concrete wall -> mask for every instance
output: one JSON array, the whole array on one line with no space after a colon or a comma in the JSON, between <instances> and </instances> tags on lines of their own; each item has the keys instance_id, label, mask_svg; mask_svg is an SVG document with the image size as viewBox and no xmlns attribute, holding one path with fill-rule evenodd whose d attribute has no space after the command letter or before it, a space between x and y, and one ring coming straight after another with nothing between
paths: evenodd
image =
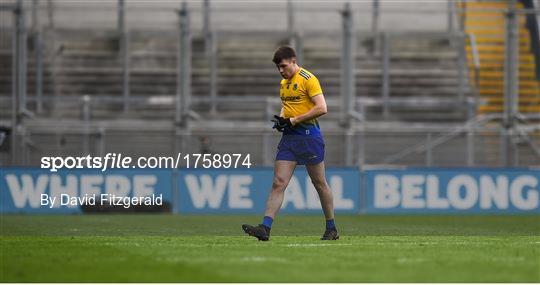
<instances>
[{"instance_id":1,"label":"concrete wall","mask_svg":"<svg viewBox=\"0 0 540 285\"><path fill-rule=\"evenodd\" d=\"M286 0L259 1L239 0L212 0L211 5L214 10L212 17L212 23L215 28L222 30L283 30L287 28ZM116 27L117 21L116 15L117 0L96 1L48 0L50 1L39 1L41 10L40 15L40 22L47 27L53 25L58 28L94 28L99 29L108 28L112 29ZM380 0L380 29L399 31L445 31L447 27L447 0L419 1L408 1ZM175 11L179 9L182 1L152 1L126 0L128 14L126 19L131 29L171 29L177 26L177 16ZM346 1L342 0L330 1L309 1L297 0L292 2L296 8L295 19L297 28L302 31L332 31L341 29L341 19L340 12L343 8ZM355 16L355 22L359 30L371 30L372 16L372 0L364 1L351 1ZM195 30L202 30L202 0L186 1L192 13L192 25ZM11 22L3 15L2 24ZM31 7L31 1L24 1L27 8Z\"/></svg>"}]
</instances>

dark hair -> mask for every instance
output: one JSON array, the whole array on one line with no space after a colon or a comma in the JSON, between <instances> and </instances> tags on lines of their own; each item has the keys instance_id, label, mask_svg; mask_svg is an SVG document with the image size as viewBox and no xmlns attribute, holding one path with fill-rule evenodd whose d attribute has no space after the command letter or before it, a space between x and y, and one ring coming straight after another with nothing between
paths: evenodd
<instances>
[{"instance_id":1,"label":"dark hair","mask_svg":"<svg viewBox=\"0 0 540 285\"><path fill-rule=\"evenodd\" d=\"M282 60L296 58L296 54L294 49L291 47L287 46L283 46L279 48L278 49L274 54L274 56L272 60L275 64L279 64Z\"/></svg>"}]
</instances>

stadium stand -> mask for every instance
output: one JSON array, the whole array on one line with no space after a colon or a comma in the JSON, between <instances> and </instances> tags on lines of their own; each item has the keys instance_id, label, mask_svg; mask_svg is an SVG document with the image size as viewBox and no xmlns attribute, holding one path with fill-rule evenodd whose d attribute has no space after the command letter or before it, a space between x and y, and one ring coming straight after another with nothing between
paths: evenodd
<instances>
[{"instance_id":1,"label":"stadium stand","mask_svg":"<svg viewBox=\"0 0 540 285\"><path fill-rule=\"evenodd\" d=\"M210 76L209 60L206 54L200 7L191 3L189 7L192 14L192 82L193 110L199 115L191 127L191 135L179 143L173 118L175 113L174 101L177 88L178 17L176 13L177 6L167 2L158 7L149 7L137 2L130 3L129 53L130 97L129 112L123 112L122 61L119 51L120 40L109 16L115 17L115 7L87 7L59 1L56 6L55 25L44 30L45 50L43 89L45 99L43 112L25 120L29 148L26 162L35 164L42 153L76 154L82 150L98 153L117 151L132 155L156 155L155 145L161 146L158 152L169 154L181 148L185 151L198 151L201 137L210 137L213 151L226 153L236 149L239 142L248 140L258 142L242 150L253 154L255 163L269 165L276 140L269 129L268 116L277 110L276 95L279 76L269 58L277 46L288 43L289 37L283 20L276 21L271 15L285 19L284 2L264 8L227 7L215 2L213 18L217 40L217 90L219 101L209 102ZM436 164L440 166L463 165L467 159L464 151L467 141L463 125L472 118L468 102L478 90L481 96L479 112L501 112L501 60L486 62L486 58L500 59L503 55L500 47L502 39L499 35L491 42L475 32L484 30L473 26L483 21L473 19L473 12L467 11L466 32L474 33L481 62L479 88L475 90L472 66L466 73L459 67L462 34L445 28L446 3L430 3L425 7L381 2L392 17L382 17L379 31L367 30L368 21L363 15L372 8L363 4L355 5L356 34L355 51L357 108L366 121L361 124L362 132L353 135L353 150L347 150L340 146L346 133L340 122L341 35L340 18L343 3L320 3L321 7L308 7L299 1L296 25L301 27L302 51L301 64L318 75L329 102L329 113L321 123L330 146L328 164L340 166L349 156L355 158L347 164L377 164L386 163L416 166ZM474 139L476 164L490 166L501 165L499 123L485 127ZM7 122L11 116L11 73L10 28L2 32L0 99L1 122ZM538 114L538 81L527 81L534 67L531 54L524 48L522 52L521 85L535 87L522 89L520 111ZM389 38L389 115L383 112L383 55L384 34ZM29 36L28 67L29 109L35 108L35 53ZM423 155L396 156L397 160L388 159L410 146L425 145L440 135L449 135L437 148L426 147ZM526 165L539 163L534 151L524 144L518 144L519 164ZM489 2L469 2L468 8L490 6ZM469 42L466 51L471 66L473 49ZM313 15L328 19L307 24ZM257 10L266 10L263 17L257 17ZM82 13L93 9L107 13ZM428 152L437 160L428 162ZM433 10L443 12L433 17ZM524 47L528 38L522 37ZM127 147L124 140L132 142Z\"/></svg>"},{"instance_id":2,"label":"stadium stand","mask_svg":"<svg viewBox=\"0 0 540 285\"><path fill-rule=\"evenodd\" d=\"M479 95L487 103L479 107L479 111L483 113L502 112L504 105L504 87L505 33L506 25L505 16L500 9L505 9L508 3L501 1L470 1L465 3L465 31L474 36L480 57L479 83ZM536 74L536 66L531 44L532 38L530 32L526 27L526 14L518 15L519 19L519 77L520 81L519 88L519 111L525 113L540 113L540 82ZM470 40L467 47L470 70L472 68L472 49ZM517 3L517 8L524 9L523 3ZM474 81L474 71L471 70L471 81Z\"/></svg>"},{"instance_id":3,"label":"stadium stand","mask_svg":"<svg viewBox=\"0 0 540 285\"><path fill-rule=\"evenodd\" d=\"M77 30L76 32L58 31L56 37L58 48L56 54L54 76L45 90L63 99L55 101L55 111L50 116L66 118L78 118L80 110L77 106L81 94L90 94L95 101L101 98L121 98L122 89L121 70L113 37L94 32ZM445 35L428 35L422 38L420 33L415 39L398 38L392 41L390 75L392 79L390 87L392 98L416 98L420 101L441 98L454 98L458 80L457 53L452 44L452 39ZM174 109L169 105L147 103L172 100L176 91L176 40L174 35L141 33L131 33L131 78L130 91L132 96L143 102L131 115L140 118L156 118L166 119L173 116ZM268 58L274 48L287 39L282 37L248 37L242 34L219 41L218 95L224 99L228 97L259 98L263 101L267 98L274 98L279 77ZM335 98L339 97L340 71L340 44L324 37L307 38L303 65L319 75L327 96ZM367 47L370 40L360 40L357 55L356 89L360 96L374 100L380 97L382 72L380 54L369 54ZM202 41L196 40L193 45L193 64L192 89L194 98L207 96L209 92L209 80L207 62ZM434 121L464 120L464 113L457 109L449 109L444 106L418 114L409 110L415 106L396 106L395 109L405 109L400 113L393 113L400 120ZM220 116L231 119L251 118L262 119L261 111L265 109L262 104L239 112L220 112ZM107 104L109 110L96 108L92 115L98 118L114 118L120 115L117 111L121 104L117 102L115 111L114 104ZM246 40L250 40L250 52L243 51L241 46ZM380 112L371 112L370 117L376 118ZM4 88L8 95L10 88L7 83ZM54 72L47 66L49 77ZM9 74L9 65L4 70ZM161 108L159 113L155 108Z\"/></svg>"}]
</instances>

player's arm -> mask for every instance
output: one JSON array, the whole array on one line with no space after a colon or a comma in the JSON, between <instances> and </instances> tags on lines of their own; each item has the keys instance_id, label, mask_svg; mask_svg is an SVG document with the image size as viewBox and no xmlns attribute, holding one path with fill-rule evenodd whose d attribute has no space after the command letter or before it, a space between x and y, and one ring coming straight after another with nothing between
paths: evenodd
<instances>
[{"instance_id":1,"label":"player's arm","mask_svg":"<svg viewBox=\"0 0 540 285\"><path fill-rule=\"evenodd\" d=\"M314 119L319 117L327 113L327 106L326 102L322 93L319 94L309 98L311 99L311 101L315 104L314 107L307 112L301 115L294 117L290 118L292 124L294 125L302 122L308 120Z\"/></svg>"}]
</instances>

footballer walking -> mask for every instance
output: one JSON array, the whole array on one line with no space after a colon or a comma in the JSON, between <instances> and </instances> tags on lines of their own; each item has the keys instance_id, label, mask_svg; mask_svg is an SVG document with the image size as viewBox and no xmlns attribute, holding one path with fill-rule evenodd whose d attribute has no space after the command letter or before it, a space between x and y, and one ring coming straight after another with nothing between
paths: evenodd
<instances>
[{"instance_id":1,"label":"footballer walking","mask_svg":"<svg viewBox=\"0 0 540 285\"><path fill-rule=\"evenodd\" d=\"M297 165L305 165L308 173L315 188L318 193L326 221L326 229L321 240L337 240L339 237L334 220L333 197L325 176L324 155L324 142L317 118L327 113L327 108L321 86L317 78L310 72L298 65L293 47L280 47L275 53L273 60L283 78L280 85L280 96L282 103L281 111L279 116L275 115L273 120L275 129L283 133L277 149L272 188L266 203L265 215L261 224L254 226L243 224L242 228L244 232L263 241L269 240L272 224L282 204L284 197L284 192L290 180Z\"/></svg>"}]
</instances>

